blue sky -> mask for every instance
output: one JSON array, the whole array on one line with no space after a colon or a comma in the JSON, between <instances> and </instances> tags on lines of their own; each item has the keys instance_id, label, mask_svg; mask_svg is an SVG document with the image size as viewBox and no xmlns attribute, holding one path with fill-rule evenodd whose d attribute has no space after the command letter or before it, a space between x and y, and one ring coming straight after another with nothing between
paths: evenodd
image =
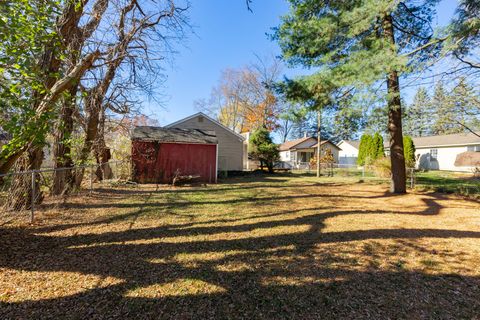
<instances>
[{"instance_id":1,"label":"blue sky","mask_svg":"<svg viewBox=\"0 0 480 320\"><path fill-rule=\"evenodd\" d=\"M262 56L279 53L278 45L269 39L267 35L271 29L280 23L280 16L288 13L288 3L284 0L255 0L252 5L253 13L248 11L244 0L193 0L189 16L196 34L190 35L184 46L178 48L179 54L175 56L174 64L166 69L168 78L162 89L165 95L163 104L145 102L145 113L159 121L161 126L195 113L193 102L200 98L209 98L212 87L216 85L223 69L242 67L255 59L254 54ZM457 4L457 0L442 0L439 6L437 22L440 26L448 23ZM298 70L286 70L287 75L297 74Z\"/></svg>"}]
</instances>

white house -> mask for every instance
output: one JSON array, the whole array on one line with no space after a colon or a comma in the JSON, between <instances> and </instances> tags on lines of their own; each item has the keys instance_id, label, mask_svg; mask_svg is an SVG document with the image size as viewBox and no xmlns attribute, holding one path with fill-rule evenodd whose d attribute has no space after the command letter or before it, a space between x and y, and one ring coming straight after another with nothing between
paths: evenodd
<instances>
[{"instance_id":1,"label":"white house","mask_svg":"<svg viewBox=\"0 0 480 320\"><path fill-rule=\"evenodd\" d=\"M455 162L460 155L467 151L480 152L480 138L472 133L461 133L457 134L441 135L412 138L416 149L415 155L417 160L416 165L418 169L456 171L471 171L473 167L456 166ZM355 164L358 156L359 145L359 141L352 141L342 140L338 145L341 149L339 153L339 164ZM387 155L389 151L389 144L386 140L384 145Z\"/></svg>"},{"instance_id":2,"label":"white house","mask_svg":"<svg viewBox=\"0 0 480 320\"><path fill-rule=\"evenodd\" d=\"M242 171L244 168L244 137L203 113L200 112L165 126L167 128L194 129L214 131L218 140L218 171Z\"/></svg>"},{"instance_id":3,"label":"white house","mask_svg":"<svg viewBox=\"0 0 480 320\"><path fill-rule=\"evenodd\" d=\"M468 151L480 152L480 137L479 137L472 133L462 133L458 134L453 134L412 138L416 149L415 153L417 161L417 168L421 169L434 170L461 171L470 171L474 168L470 167L456 166L455 162L460 155L465 152Z\"/></svg>"},{"instance_id":4,"label":"white house","mask_svg":"<svg viewBox=\"0 0 480 320\"><path fill-rule=\"evenodd\" d=\"M312 158L316 155L318 144L316 138L312 137L305 137L299 139L288 141L284 143L279 146L280 156L280 161L284 163L288 166L298 167L303 166L307 166L311 158ZM339 155L339 149L341 149L328 140L321 140L321 149L322 155L328 149L330 150L333 156L335 163L338 163Z\"/></svg>"},{"instance_id":5,"label":"white house","mask_svg":"<svg viewBox=\"0 0 480 320\"><path fill-rule=\"evenodd\" d=\"M360 142L359 141L351 140L342 140L336 145L340 148L339 153L339 159L338 157L339 164L344 165L356 165L357 161Z\"/></svg>"}]
</instances>

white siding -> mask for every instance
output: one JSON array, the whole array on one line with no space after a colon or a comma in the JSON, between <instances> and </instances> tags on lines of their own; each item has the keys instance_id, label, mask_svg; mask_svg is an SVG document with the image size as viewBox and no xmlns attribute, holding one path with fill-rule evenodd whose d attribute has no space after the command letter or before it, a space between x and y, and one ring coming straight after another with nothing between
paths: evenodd
<instances>
[{"instance_id":1,"label":"white siding","mask_svg":"<svg viewBox=\"0 0 480 320\"><path fill-rule=\"evenodd\" d=\"M358 149L348 143L347 143L343 141L339 143L338 147L342 149L339 152L339 164L351 165L355 165L357 161L358 155Z\"/></svg>"},{"instance_id":2,"label":"white siding","mask_svg":"<svg viewBox=\"0 0 480 320\"><path fill-rule=\"evenodd\" d=\"M415 152L417 160L417 167L420 169L435 170L458 171L470 171L473 169L469 167L456 167L454 163L458 154L467 151L467 146L458 146L454 147L418 147ZM433 148L437 150L437 159L432 159L430 156L430 152Z\"/></svg>"},{"instance_id":3,"label":"white siding","mask_svg":"<svg viewBox=\"0 0 480 320\"><path fill-rule=\"evenodd\" d=\"M280 154L280 161L284 161L287 162L291 160L290 157L290 151L281 151Z\"/></svg>"},{"instance_id":4,"label":"white siding","mask_svg":"<svg viewBox=\"0 0 480 320\"><path fill-rule=\"evenodd\" d=\"M212 130L216 133L218 141L218 171L241 171L245 168L243 164L244 158L244 147L243 140L231 131L221 126L202 115L198 115L189 119L188 118L183 121L176 123L171 127L187 129L197 129Z\"/></svg>"}]
</instances>

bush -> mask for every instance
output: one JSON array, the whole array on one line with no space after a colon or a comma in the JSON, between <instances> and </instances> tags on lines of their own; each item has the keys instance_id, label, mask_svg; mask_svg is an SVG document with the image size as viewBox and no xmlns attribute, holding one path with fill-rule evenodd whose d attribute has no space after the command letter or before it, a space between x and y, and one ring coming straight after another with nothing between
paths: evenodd
<instances>
[{"instance_id":1,"label":"bush","mask_svg":"<svg viewBox=\"0 0 480 320\"><path fill-rule=\"evenodd\" d=\"M390 178L391 176L391 163L390 159L386 157L376 159L373 163L373 171L375 175L376 176L382 178Z\"/></svg>"}]
</instances>

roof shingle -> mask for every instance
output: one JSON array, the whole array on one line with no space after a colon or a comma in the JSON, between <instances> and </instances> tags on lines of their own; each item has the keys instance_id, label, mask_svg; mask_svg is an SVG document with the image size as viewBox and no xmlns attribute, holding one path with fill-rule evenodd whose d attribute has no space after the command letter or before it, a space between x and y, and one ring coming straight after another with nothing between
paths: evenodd
<instances>
[{"instance_id":1,"label":"roof shingle","mask_svg":"<svg viewBox=\"0 0 480 320\"><path fill-rule=\"evenodd\" d=\"M163 127L142 126L134 128L132 132L132 140L153 141L176 143L206 144L217 144L218 142L215 132L197 129L161 128Z\"/></svg>"}]
</instances>

